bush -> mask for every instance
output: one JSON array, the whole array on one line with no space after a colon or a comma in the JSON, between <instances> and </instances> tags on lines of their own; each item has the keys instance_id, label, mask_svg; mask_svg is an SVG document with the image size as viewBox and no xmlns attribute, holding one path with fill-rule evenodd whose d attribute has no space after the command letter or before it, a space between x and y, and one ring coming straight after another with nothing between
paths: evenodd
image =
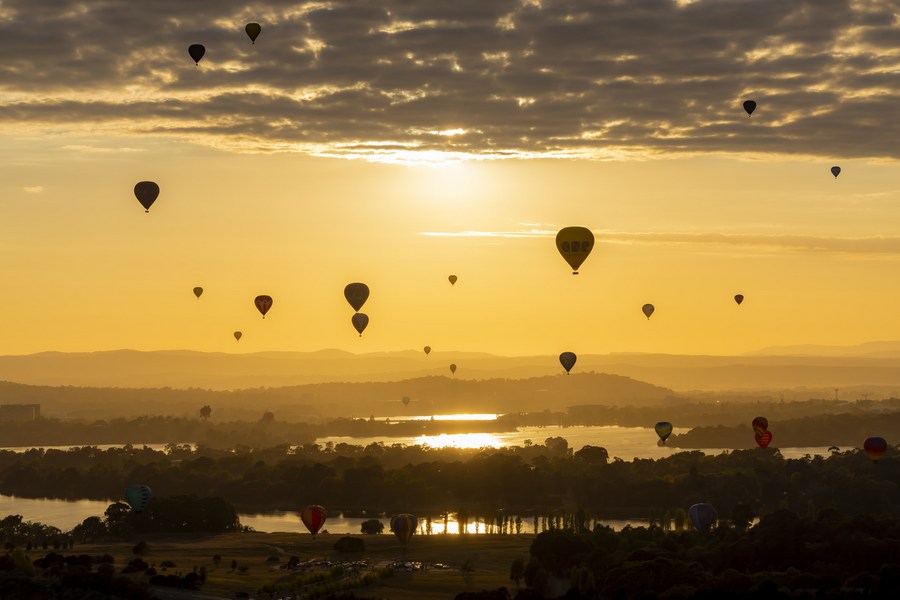
<instances>
[{"instance_id":1,"label":"bush","mask_svg":"<svg viewBox=\"0 0 900 600\"><path fill-rule=\"evenodd\" d=\"M343 553L360 553L365 551L365 542L360 538L356 538L349 536L345 536L337 540L333 547L335 551Z\"/></svg>"}]
</instances>

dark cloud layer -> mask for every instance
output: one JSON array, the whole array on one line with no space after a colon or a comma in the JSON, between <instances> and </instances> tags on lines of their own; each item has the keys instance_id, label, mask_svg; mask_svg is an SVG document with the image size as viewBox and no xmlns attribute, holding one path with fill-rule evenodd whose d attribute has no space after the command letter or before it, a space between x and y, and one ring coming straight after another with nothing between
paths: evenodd
<instances>
[{"instance_id":1,"label":"dark cloud layer","mask_svg":"<svg viewBox=\"0 0 900 600\"><path fill-rule=\"evenodd\" d=\"M608 156L663 153L775 153L900 158L896 97L900 87L900 7L896 1L862 0L620 0L524 0L520 2L472 0L362 0L247 3L234 0L157 0L148 3L125 0L3 0L0 7L0 121L8 132L105 131L174 135L243 151L291 151L360 156L429 151L496 156ZM208 51L198 68L187 55L188 44L203 43ZM248 21L258 21L264 30L254 46L242 31ZM760 106L750 119L740 108L743 99L754 98Z\"/></svg>"}]
</instances>

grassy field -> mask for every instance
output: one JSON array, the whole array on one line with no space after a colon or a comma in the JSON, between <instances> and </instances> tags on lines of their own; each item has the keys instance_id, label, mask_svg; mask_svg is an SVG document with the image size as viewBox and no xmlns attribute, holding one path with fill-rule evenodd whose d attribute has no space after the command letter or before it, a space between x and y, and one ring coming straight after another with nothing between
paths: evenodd
<instances>
[{"instance_id":1,"label":"grassy field","mask_svg":"<svg viewBox=\"0 0 900 600\"><path fill-rule=\"evenodd\" d=\"M249 592L250 597L269 598L268 594L257 593L264 585L289 583L318 574L323 578L333 571L329 566L314 567L304 572L279 569L293 554L302 562L320 559L336 562L367 559L369 564L360 570L360 574L382 572L393 561L417 561L427 565L442 563L450 568L426 568L420 571L394 572L392 576L378 578L374 584L353 590L357 596L401 600L445 600L462 591L514 587L509 578L511 562L518 557L526 560L533 535L453 535L413 536L405 551L393 535L356 536L365 540L366 550L360 554L342 554L333 550L334 543L343 535L319 534L314 541L310 535L294 533L260 533L254 532L210 536L186 535L146 536L148 549L142 558L161 574L186 574L196 568L206 567L207 581L198 594L232 599L238 591ZM134 558L131 543L79 545L74 549L74 553L109 554L114 557L117 571ZM331 578L318 586L349 582L348 577ZM163 572L160 565L168 560L178 565ZM218 566L212 561L215 554L222 556ZM232 560L237 560L238 570L231 569Z\"/></svg>"}]
</instances>

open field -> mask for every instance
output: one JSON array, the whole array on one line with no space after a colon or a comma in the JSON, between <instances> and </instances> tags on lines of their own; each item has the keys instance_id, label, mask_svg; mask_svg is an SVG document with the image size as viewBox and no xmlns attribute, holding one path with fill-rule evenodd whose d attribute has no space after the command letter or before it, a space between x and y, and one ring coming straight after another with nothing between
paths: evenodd
<instances>
[{"instance_id":1,"label":"open field","mask_svg":"<svg viewBox=\"0 0 900 600\"><path fill-rule=\"evenodd\" d=\"M293 572L279 568L293 555L299 558L301 564L311 560L344 561L368 560L368 565L359 573L375 572L398 560L415 561L428 565L443 563L448 569L428 568L414 572L396 572L390 577L379 578L374 585L353 590L358 596L402 600L447 599L462 591L488 589L514 585L509 579L510 565L515 558L527 559L533 535L451 535L413 536L405 553L396 538L389 534L361 536L367 549L362 554L342 554L333 550L334 543L342 536L337 534L319 534L314 541L308 534L252 532L206 536L194 535L145 536L149 548L142 558L162 574L191 572L194 568L206 567L208 579L196 596L234 598L237 591L249 592L251 597L269 598L268 594L256 594L265 584L285 584L313 573L328 574L333 568L328 566L311 567L303 576L299 569ZM132 553L133 543L83 544L74 549L74 553L95 555L108 553L114 557L117 572L135 557ZM184 594L168 594L166 588L156 588L159 597L186 598ZM168 559L178 566L162 572L160 564ZM212 559L217 554L222 557L217 567ZM231 570L232 559L237 561L238 570ZM268 560L277 555L278 563Z\"/></svg>"}]
</instances>

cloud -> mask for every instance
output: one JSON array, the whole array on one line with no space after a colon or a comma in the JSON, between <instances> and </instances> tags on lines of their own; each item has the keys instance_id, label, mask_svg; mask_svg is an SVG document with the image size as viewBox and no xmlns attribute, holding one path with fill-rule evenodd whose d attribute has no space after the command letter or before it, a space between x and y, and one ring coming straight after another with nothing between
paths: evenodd
<instances>
[{"instance_id":1,"label":"cloud","mask_svg":"<svg viewBox=\"0 0 900 600\"><path fill-rule=\"evenodd\" d=\"M45 188L42 186L26 186L22 188L26 193L33 194L38 194L44 191Z\"/></svg>"},{"instance_id":2,"label":"cloud","mask_svg":"<svg viewBox=\"0 0 900 600\"><path fill-rule=\"evenodd\" d=\"M7 135L102 132L171 136L240 152L288 152L382 159L419 153L497 159L511 157L584 157L605 158L706 153L899 158L900 125L895 117L900 81L900 33L895 2L884 0L574 0L502 2L475 0L335 0L328 2L273 1L254 11L240 0L158 0L154 2L57 0L4 0L0 14L1 92L0 120ZM198 67L187 56L187 45L202 42L208 51ZM262 24L261 36L252 46L242 29L249 20ZM751 97L759 104L751 119L742 112L741 102Z\"/></svg>"}]
</instances>

